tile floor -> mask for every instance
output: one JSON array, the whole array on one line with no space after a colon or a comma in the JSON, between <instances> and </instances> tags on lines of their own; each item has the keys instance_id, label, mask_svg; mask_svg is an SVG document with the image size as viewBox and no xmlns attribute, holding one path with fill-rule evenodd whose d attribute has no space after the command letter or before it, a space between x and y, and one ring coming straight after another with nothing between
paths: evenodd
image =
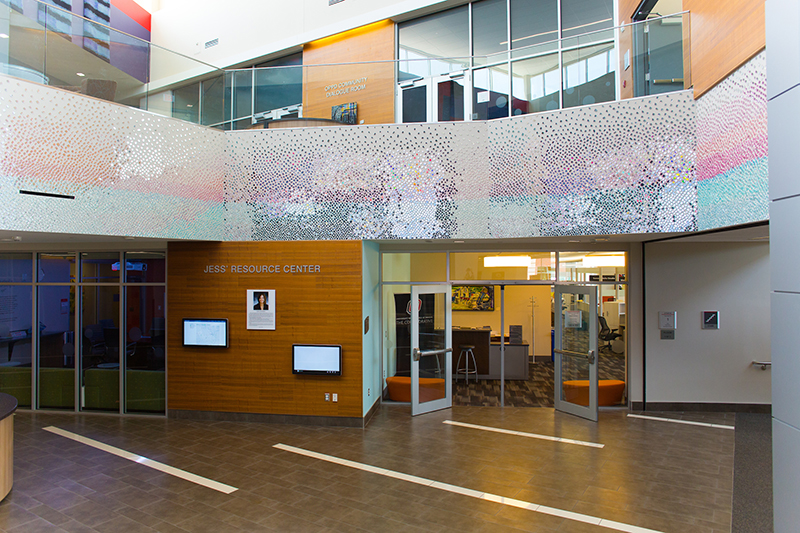
<instances>
[{"instance_id":1,"label":"tile floor","mask_svg":"<svg viewBox=\"0 0 800 533\"><path fill-rule=\"evenodd\" d=\"M706 533L731 531L731 513L734 431L628 418L624 409L602 410L598 424L543 408L457 407L411 419L406 405L384 405L366 429L320 427L21 412L15 416L15 486L0 508L0 532L101 532L416 531L478 531L605 532L613 530L470 497L321 461L273 448L277 442L471 489L665 532ZM228 496L44 431L52 425L239 488ZM539 440L445 424L449 420L606 444L602 449ZM733 425L734 414L683 414L689 420ZM658 416L682 416L675 413L646 413Z\"/></svg>"}]
</instances>

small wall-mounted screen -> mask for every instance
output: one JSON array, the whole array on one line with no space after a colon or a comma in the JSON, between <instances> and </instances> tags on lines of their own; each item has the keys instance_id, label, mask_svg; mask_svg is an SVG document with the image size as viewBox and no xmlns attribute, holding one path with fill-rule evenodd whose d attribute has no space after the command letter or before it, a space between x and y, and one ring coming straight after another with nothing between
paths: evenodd
<instances>
[{"instance_id":1,"label":"small wall-mounted screen","mask_svg":"<svg viewBox=\"0 0 800 533\"><path fill-rule=\"evenodd\" d=\"M293 374L321 375L329 375L338 376L342 375L342 349L341 345L299 345L295 344L292 348L293 354Z\"/></svg>"},{"instance_id":2,"label":"small wall-mounted screen","mask_svg":"<svg viewBox=\"0 0 800 533\"><path fill-rule=\"evenodd\" d=\"M195 319L183 318L183 346L208 347L228 347L228 319Z\"/></svg>"}]
</instances>

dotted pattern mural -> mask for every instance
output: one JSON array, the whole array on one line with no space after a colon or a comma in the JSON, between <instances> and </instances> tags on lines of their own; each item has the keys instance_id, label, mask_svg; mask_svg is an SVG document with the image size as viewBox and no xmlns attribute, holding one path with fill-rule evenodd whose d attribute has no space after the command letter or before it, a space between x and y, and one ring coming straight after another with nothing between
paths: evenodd
<instances>
[{"instance_id":1,"label":"dotted pattern mural","mask_svg":"<svg viewBox=\"0 0 800 533\"><path fill-rule=\"evenodd\" d=\"M696 229L694 106L690 93L685 92L488 122L260 130L229 133L226 191L227 237L234 240L499 238L688 231Z\"/></svg>"},{"instance_id":2,"label":"dotted pattern mural","mask_svg":"<svg viewBox=\"0 0 800 533\"><path fill-rule=\"evenodd\" d=\"M766 52L761 52L697 101L697 169L698 191L698 229L702 230L768 219L768 163Z\"/></svg>"},{"instance_id":3,"label":"dotted pattern mural","mask_svg":"<svg viewBox=\"0 0 800 533\"><path fill-rule=\"evenodd\" d=\"M57 89L0 76L0 206L0 228L43 232L224 240L224 175L225 133ZM71 196L75 199L21 195L20 190Z\"/></svg>"}]
</instances>

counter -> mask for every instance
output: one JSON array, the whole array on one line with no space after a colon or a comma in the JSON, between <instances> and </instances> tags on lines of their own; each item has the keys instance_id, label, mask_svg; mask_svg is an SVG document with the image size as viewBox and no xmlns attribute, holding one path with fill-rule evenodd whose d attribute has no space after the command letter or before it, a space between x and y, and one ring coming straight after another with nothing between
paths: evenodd
<instances>
[{"instance_id":1,"label":"counter","mask_svg":"<svg viewBox=\"0 0 800 533\"><path fill-rule=\"evenodd\" d=\"M13 484L13 415L17 407L17 402L16 398L8 394L0 393L0 500L4 499L11 489Z\"/></svg>"},{"instance_id":2,"label":"counter","mask_svg":"<svg viewBox=\"0 0 800 533\"><path fill-rule=\"evenodd\" d=\"M491 342L491 332L487 329L466 329L454 328L452 332L453 362L453 377L457 378L456 368L462 345L474 345L473 351L476 361L478 379L500 379L500 343ZM505 343L505 379L520 380L527 380L529 367L528 360L529 344L511 344Z\"/></svg>"}]
</instances>

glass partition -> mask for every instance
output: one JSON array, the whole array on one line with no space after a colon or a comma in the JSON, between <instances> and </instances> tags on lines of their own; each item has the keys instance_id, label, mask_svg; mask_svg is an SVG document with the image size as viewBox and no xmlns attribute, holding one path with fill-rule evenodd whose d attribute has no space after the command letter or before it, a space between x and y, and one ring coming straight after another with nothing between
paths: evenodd
<instances>
[{"instance_id":1,"label":"glass partition","mask_svg":"<svg viewBox=\"0 0 800 533\"><path fill-rule=\"evenodd\" d=\"M66 409L73 410L75 406L75 285L39 285L38 290L37 315L38 319L37 335L39 368L38 385L38 408Z\"/></svg>"},{"instance_id":2,"label":"glass partition","mask_svg":"<svg viewBox=\"0 0 800 533\"><path fill-rule=\"evenodd\" d=\"M125 282L130 283L161 283L166 282L166 252L125 252Z\"/></svg>"},{"instance_id":3,"label":"glass partition","mask_svg":"<svg viewBox=\"0 0 800 533\"><path fill-rule=\"evenodd\" d=\"M512 115L519 115L554 110L560 107L559 97L560 77L559 61L558 54L549 54L543 56L512 62Z\"/></svg>"},{"instance_id":4,"label":"glass partition","mask_svg":"<svg viewBox=\"0 0 800 533\"><path fill-rule=\"evenodd\" d=\"M28 283L32 281L32 254L28 253L0 253L0 282L12 283L19 282L26 282Z\"/></svg>"},{"instance_id":5,"label":"glass partition","mask_svg":"<svg viewBox=\"0 0 800 533\"><path fill-rule=\"evenodd\" d=\"M443 74L453 71L452 62L446 58L466 58L470 56L469 43L469 16L468 5L452 9L398 24L398 41L399 59L397 80L401 82L406 80ZM414 61L441 57L443 61Z\"/></svg>"},{"instance_id":6,"label":"glass partition","mask_svg":"<svg viewBox=\"0 0 800 533\"><path fill-rule=\"evenodd\" d=\"M473 119L485 120L509 116L509 89L508 64L503 64L497 66L473 70Z\"/></svg>"},{"instance_id":7,"label":"glass partition","mask_svg":"<svg viewBox=\"0 0 800 533\"><path fill-rule=\"evenodd\" d=\"M545 280L555 280L555 252L481 252L457 253L450 253L450 280L516 280L520 281Z\"/></svg>"},{"instance_id":8,"label":"glass partition","mask_svg":"<svg viewBox=\"0 0 800 533\"><path fill-rule=\"evenodd\" d=\"M90 253L81 253L81 282L104 283L118 283L120 278L119 266L120 260L120 254L117 252L106 253L108 252Z\"/></svg>"},{"instance_id":9,"label":"glass partition","mask_svg":"<svg viewBox=\"0 0 800 533\"><path fill-rule=\"evenodd\" d=\"M38 272L37 281L41 283L69 283L75 281L75 254L70 253L64 254L57 254L41 253L38 258Z\"/></svg>"},{"instance_id":10,"label":"glass partition","mask_svg":"<svg viewBox=\"0 0 800 533\"><path fill-rule=\"evenodd\" d=\"M626 277L626 254L622 252L559 252L559 281L574 282L624 282Z\"/></svg>"},{"instance_id":11,"label":"glass partition","mask_svg":"<svg viewBox=\"0 0 800 533\"><path fill-rule=\"evenodd\" d=\"M33 315L32 286L28 285L0 285L0 391L14 396L17 400L20 407L31 407L32 333L32 319ZM10 259L0 258L0 266ZM27 262L30 266L30 257Z\"/></svg>"},{"instance_id":12,"label":"glass partition","mask_svg":"<svg viewBox=\"0 0 800 533\"><path fill-rule=\"evenodd\" d=\"M615 47L613 43L607 43L563 52L563 64L562 73L564 96L563 104L565 108L610 101L614 101L616 97L616 83L615 78L616 62Z\"/></svg>"},{"instance_id":13,"label":"glass partition","mask_svg":"<svg viewBox=\"0 0 800 533\"><path fill-rule=\"evenodd\" d=\"M384 333L383 350L383 359L384 379L393 376L410 376L411 366L411 339L410 322L411 318L410 305L411 285L384 285L382 290L383 310L383 329Z\"/></svg>"},{"instance_id":14,"label":"glass partition","mask_svg":"<svg viewBox=\"0 0 800 533\"><path fill-rule=\"evenodd\" d=\"M125 346L126 352L126 412L147 412L164 413L166 405L165 371L166 335L165 311L166 307L166 288L162 286L129 286L125 288L126 330Z\"/></svg>"},{"instance_id":15,"label":"glass partition","mask_svg":"<svg viewBox=\"0 0 800 533\"><path fill-rule=\"evenodd\" d=\"M475 65L486 64L487 60L486 56L499 53L508 49L507 0L483 0L472 4L472 20L473 52Z\"/></svg>"},{"instance_id":16,"label":"glass partition","mask_svg":"<svg viewBox=\"0 0 800 533\"><path fill-rule=\"evenodd\" d=\"M81 288L82 300L81 327L83 331L80 381L81 387L81 409L119 412L119 376L121 355L120 340L120 286L106 286L86 285Z\"/></svg>"}]
</instances>

